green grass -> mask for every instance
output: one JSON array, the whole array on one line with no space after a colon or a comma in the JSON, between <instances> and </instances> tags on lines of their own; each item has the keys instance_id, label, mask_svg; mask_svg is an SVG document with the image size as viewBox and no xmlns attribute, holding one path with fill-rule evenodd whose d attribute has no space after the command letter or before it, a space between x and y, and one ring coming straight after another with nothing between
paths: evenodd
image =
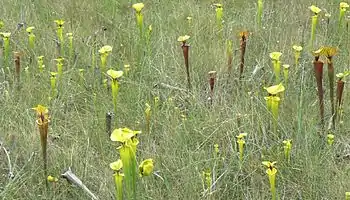
<instances>
[{"instance_id":1,"label":"green grass","mask_svg":"<svg viewBox=\"0 0 350 200\"><path fill-rule=\"evenodd\" d=\"M239 50L235 53L232 77L228 79L225 41L218 40L214 1L163 1L149 0L144 2L144 28L152 23L151 55L144 53L145 47L140 40L134 12L131 8L132 1L74 1L13 0L1 2L0 17L6 24L1 31L12 32L10 50L23 52L21 81L19 91L13 83L14 65L12 58L6 66L2 65L7 77L1 71L0 100L0 146L8 150L15 177L8 180L8 165L6 153L0 149L0 199L89 199L86 194L62 179L55 185L46 190L40 146L40 137L32 108L38 104L49 105L51 120L49 127L48 166L49 174L57 177L69 167L100 199L115 199L115 187L109 163L116 161L119 157L116 143L111 142L105 130L105 116L107 111L113 111L111 92L103 88L98 74L91 65L91 51L95 42L96 50L105 45L114 46L108 61L110 69L123 70L123 64L130 64L132 70L121 79L118 100L118 110L113 119L113 128L126 127L145 132L140 135L137 157L138 162L151 157L155 162L155 171L162 179L156 176L145 177L137 181L138 199L270 199L269 184L262 161L277 161L277 192L280 199L345 199L345 191L350 191L349 139L348 112L349 96L345 85L343 124L337 126L334 132L335 142L332 148L327 147L326 132L320 135L318 101L311 55L306 47L310 37L311 13L308 8L314 1L307 0L275 1L264 1L263 30L255 30L256 0L232 0L223 2L224 14L223 39L232 39L234 49L239 49L239 32L245 30L251 31L247 44L244 78L238 82ZM349 65L349 49L346 42L349 33L344 30L337 35L339 1L318 0L316 5L332 14L331 23L328 29L321 13L317 29L315 46L335 45L341 50L334 58L335 73L343 72ZM280 110L278 133L274 133L265 104L263 87L273 85L273 72L269 52L282 51L282 63L291 64L289 82ZM76 62L66 62L62 81L58 83L58 98L49 103L50 86L49 71L56 71L55 19L65 19L64 35L73 31ZM17 24L22 22L37 29L33 31L36 36L35 56L44 55L45 73L39 75L36 61L30 63L27 36L24 27L16 32ZM186 34L190 35L190 65L192 84L192 93L186 92L186 75L181 47L176 37ZM204 189L203 171L215 169L213 193L209 195ZM207 100L209 96L208 71L217 70L217 79L212 107ZM244 162L240 164L236 136L241 132L247 132ZM300 71L295 71L292 45L304 45ZM324 81L326 122L330 117L330 107L327 72L325 64ZM282 142L285 138L293 140L290 165L285 161ZM151 134L146 134L145 103L152 105ZM214 158L214 144L219 144L219 158ZM79 68L85 69L85 80L79 80ZM160 96L160 107L154 108L154 96ZM186 16L193 16L191 28L187 26ZM165 84L180 88L184 91L161 86ZM250 76L256 67L262 68L254 75ZM29 67L29 75L24 72L24 67ZM242 115L239 125L237 119L238 113ZM302 105L299 99L303 92ZM184 121L181 115L187 116ZM303 74L304 82L300 81Z\"/></svg>"}]
</instances>

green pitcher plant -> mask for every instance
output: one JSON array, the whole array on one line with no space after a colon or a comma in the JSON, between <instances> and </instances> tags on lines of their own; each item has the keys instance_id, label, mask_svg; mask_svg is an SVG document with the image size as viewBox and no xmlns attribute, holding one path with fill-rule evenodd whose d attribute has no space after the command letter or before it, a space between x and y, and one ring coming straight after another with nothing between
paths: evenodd
<instances>
[{"instance_id":1,"label":"green pitcher plant","mask_svg":"<svg viewBox=\"0 0 350 200\"><path fill-rule=\"evenodd\" d=\"M273 69L274 74L276 79L276 83L280 83L281 79L280 80L281 67L281 63L280 58L282 54L281 52L273 52L269 54L270 58L272 59Z\"/></svg>"},{"instance_id":2,"label":"green pitcher plant","mask_svg":"<svg viewBox=\"0 0 350 200\"><path fill-rule=\"evenodd\" d=\"M141 38L142 37L143 27L143 16L142 12L141 12L144 7L144 4L142 3L135 3L137 4L133 4L132 7L135 11L136 13L136 17L137 25L139 29L140 33Z\"/></svg>"},{"instance_id":3,"label":"green pitcher plant","mask_svg":"<svg viewBox=\"0 0 350 200\"><path fill-rule=\"evenodd\" d=\"M36 28L32 26L26 28L26 32L28 33L28 43L29 49L33 51L34 50L35 42L35 33L34 35L33 30Z\"/></svg>"},{"instance_id":4,"label":"green pitcher plant","mask_svg":"<svg viewBox=\"0 0 350 200\"><path fill-rule=\"evenodd\" d=\"M122 161L123 165L123 170L125 175L126 191L128 198L126 199L132 199L136 200L136 180L137 176L136 169L136 152L137 146L139 142L137 138L137 135L141 133L141 131L135 131L128 128L118 128L113 131L110 137L111 141L119 142L121 145L117 148L119 151L120 157Z\"/></svg>"},{"instance_id":5,"label":"green pitcher plant","mask_svg":"<svg viewBox=\"0 0 350 200\"><path fill-rule=\"evenodd\" d=\"M40 73L42 73L45 67L44 62L44 56L38 56L37 59L38 68Z\"/></svg>"},{"instance_id":6,"label":"green pitcher plant","mask_svg":"<svg viewBox=\"0 0 350 200\"><path fill-rule=\"evenodd\" d=\"M332 134L328 134L327 137L327 143L330 147L331 146L333 145L335 136Z\"/></svg>"},{"instance_id":7,"label":"green pitcher plant","mask_svg":"<svg viewBox=\"0 0 350 200\"><path fill-rule=\"evenodd\" d=\"M63 73L63 65L64 59L63 57L59 57L59 58L53 60L56 61L57 73L59 81L60 80L62 79Z\"/></svg>"},{"instance_id":8,"label":"green pitcher plant","mask_svg":"<svg viewBox=\"0 0 350 200\"><path fill-rule=\"evenodd\" d=\"M114 110L116 116L117 113L117 98L119 90L119 84L118 79L123 76L123 71L116 71L111 69L107 71L108 78L109 77L111 79L112 95Z\"/></svg>"},{"instance_id":9,"label":"green pitcher plant","mask_svg":"<svg viewBox=\"0 0 350 200\"><path fill-rule=\"evenodd\" d=\"M335 114L334 89L335 76L333 62L333 58L336 54L337 53L337 49L334 47L323 47L321 50L321 54L324 55L327 59L328 71L329 87L330 99L331 105L332 127L335 128Z\"/></svg>"},{"instance_id":10,"label":"green pitcher plant","mask_svg":"<svg viewBox=\"0 0 350 200\"><path fill-rule=\"evenodd\" d=\"M316 36L316 29L318 21L318 15L322 10L316 6L314 5L311 6L309 8L313 14L314 15L310 18L312 18L311 27L311 33L310 42L309 46L310 44L310 49L313 49Z\"/></svg>"},{"instance_id":11,"label":"green pitcher plant","mask_svg":"<svg viewBox=\"0 0 350 200\"><path fill-rule=\"evenodd\" d=\"M340 31L343 24L344 18L345 18L345 14L348 8L349 8L349 4L345 2L341 2L339 6L339 11L340 9L339 13L338 28L338 32Z\"/></svg>"},{"instance_id":12,"label":"green pitcher plant","mask_svg":"<svg viewBox=\"0 0 350 200\"><path fill-rule=\"evenodd\" d=\"M292 141L291 139L290 139L286 140L284 140L283 143L284 152L284 156L287 162L289 163L291 158Z\"/></svg>"},{"instance_id":13,"label":"green pitcher plant","mask_svg":"<svg viewBox=\"0 0 350 200\"><path fill-rule=\"evenodd\" d=\"M283 72L285 87L288 87L289 75L289 71L290 65L288 64L284 64L282 65L283 69Z\"/></svg>"},{"instance_id":14,"label":"green pitcher plant","mask_svg":"<svg viewBox=\"0 0 350 200\"><path fill-rule=\"evenodd\" d=\"M56 72L50 72L50 84L51 90L50 99L56 98L57 96L57 77L58 73Z\"/></svg>"},{"instance_id":15,"label":"green pitcher plant","mask_svg":"<svg viewBox=\"0 0 350 200\"><path fill-rule=\"evenodd\" d=\"M276 200L277 199L276 186L276 178L277 170L275 166L277 162L276 162L265 161L261 163L266 167L267 167L266 173L268 176L269 181L270 185L270 189L272 198L272 200Z\"/></svg>"},{"instance_id":16,"label":"green pitcher plant","mask_svg":"<svg viewBox=\"0 0 350 200\"><path fill-rule=\"evenodd\" d=\"M153 159L149 159L151 158L143 160L139 166L139 176L141 177L148 176L152 174L154 169L154 163Z\"/></svg>"},{"instance_id":17,"label":"green pitcher plant","mask_svg":"<svg viewBox=\"0 0 350 200\"><path fill-rule=\"evenodd\" d=\"M202 176L205 188L210 194L211 192L212 180L212 176L211 171L212 170L208 169L207 170L202 172Z\"/></svg>"},{"instance_id":18,"label":"green pitcher plant","mask_svg":"<svg viewBox=\"0 0 350 200\"><path fill-rule=\"evenodd\" d=\"M64 25L65 21L61 19L57 20L54 20L54 21L56 25L56 31L58 43L59 50L60 56L63 56L64 39L63 34Z\"/></svg>"},{"instance_id":19,"label":"green pitcher plant","mask_svg":"<svg viewBox=\"0 0 350 200\"><path fill-rule=\"evenodd\" d=\"M100 68L101 73L106 73L107 65L107 59L109 55L112 51L112 46L106 45L104 46L100 49L99 49L98 53L99 51L101 63Z\"/></svg>"},{"instance_id":20,"label":"green pitcher plant","mask_svg":"<svg viewBox=\"0 0 350 200\"><path fill-rule=\"evenodd\" d=\"M240 133L237 137L236 135L237 141L239 152L239 156L240 154L239 158L242 163L243 161L244 153L245 139L246 135L247 137L247 133Z\"/></svg>"},{"instance_id":21,"label":"green pitcher plant","mask_svg":"<svg viewBox=\"0 0 350 200\"><path fill-rule=\"evenodd\" d=\"M4 54L3 57L3 62L6 66L8 63L9 56L10 46L10 41L11 33L9 32L0 32L0 36L2 37L3 43Z\"/></svg>"},{"instance_id":22,"label":"green pitcher plant","mask_svg":"<svg viewBox=\"0 0 350 200\"><path fill-rule=\"evenodd\" d=\"M218 28L218 34L220 39L222 38L223 24L223 5L220 3L216 3L214 4L215 8L216 16L216 21Z\"/></svg>"},{"instance_id":23,"label":"green pitcher plant","mask_svg":"<svg viewBox=\"0 0 350 200\"><path fill-rule=\"evenodd\" d=\"M350 192L346 192L345 195L345 200L350 200Z\"/></svg>"},{"instance_id":24,"label":"green pitcher plant","mask_svg":"<svg viewBox=\"0 0 350 200\"><path fill-rule=\"evenodd\" d=\"M293 44L294 56L294 60L295 68L298 69L299 67L299 60L301 56L301 51L302 53L303 48L302 46L294 45Z\"/></svg>"},{"instance_id":25,"label":"green pitcher plant","mask_svg":"<svg viewBox=\"0 0 350 200\"><path fill-rule=\"evenodd\" d=\"M275 134L277 131L277 127L279 111L279 107L281 99L279 96L279 95L285 91L285 87L284 87L281 82L280 84L265 88L264 89L268 92L268 96L264 98L266 100L267 108L272 114L273 120L273 124Z\"/></svg>"},{"instance_id":26,"label":"green pitcher plant","mask_svg":"<svg viewBox=\"0 0 350 200\"><path fill-rule=\"evenodd\" d=\"M258 0L257 3L257 14L256 19L257 27L260 28L261 28L262 24L263 7L263 0Z\"/></svg>"},{"instance_id":27,"label":"green pitcher plant","mask_svg":"<svg viewBox=\"0 0 350 200\"><path fill-rule=\"evenodd\" d=\"M110 168L114 171L114 174L113 175L115 184L117 200L123 200L123 181L124 175L121 171L123 167L123 164L121 159L119 159L115 162L109 164Z\"/></svg>"}]
</instances>

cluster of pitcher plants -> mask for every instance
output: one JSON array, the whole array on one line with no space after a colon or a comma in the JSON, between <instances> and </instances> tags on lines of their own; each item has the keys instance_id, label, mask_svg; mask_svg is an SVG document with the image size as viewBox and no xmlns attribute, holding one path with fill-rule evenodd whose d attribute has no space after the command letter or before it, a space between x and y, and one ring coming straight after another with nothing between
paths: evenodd
<instances>
[{"instance_id":1,"label":"cluster of pitcher plants","mask_svg":"<svg viewBox=\"0 0 350 200\"><path fill-rule=\"evenodd\" d=\"M327 64L328 91L330 110L330 115L327 134L322 135L330 148L334 144L334 136L333 134L337 124L342 118L343 95L346 77L350 75L350 71L344 71L336 74L337 68L334 61L338 48L326 45L315 50L317 26L322 10L313 4L309 8L312 14L311 19L311 33L308 46L304 48L297 44L290 47L294 54L292 64L284 63L283 53L278 51L272 52L265 57L270 58L271 73L273 76L269 83L262 88L266 95L260 98L266 101L265 113L268 117L267 125L272 136L280 136L280 110L287 105L283 103L288 99L288 88L291 83L290 70L293 70L293 74L304 73L300 60L306 48L314 57L313 64L316 83L320 118L320 134L325 133L325 125L326 121L325 108L323 67ZM113 173L117 199L138 199L137 192L137 184L139 178L153 174L154 164L153 159L149 158L142 160L138 160L138 149L140 131L129 129L118 123L118 95L122 78L130 72L130 65L125 65L123 70L115 70L109 67L110 57L114 48L106 44L97 51L92 47L92 59L96 59L95 53L99 55L99 64L97 65L99 84L104 85L110 92L113 108L113 114L106 115L106 125L110 140L117 143L116 149L118 153L114 162L109 163ZM49 72L50 83L50 89L48 93L48 101L50 105L59 97L61 91L64 90L63 79L68 66L75 61L74 34L64 32L64 19L54 20L56 33L56 45L55 70ZM236 41L239 45L239 57L237 70L233 68L235 59L234 41L230 39L226 40L227 76L232 79L236 78L240 83L244 81L245 70L245 59L250 35L249 31L244 30L239 33ZM43 166L46 185L50 182L58 182L57 178L48 174L47 147L48 129L51 118L48 107L39 105L32 109L36 110L36 122L39 129L43 161ZM178 37L177 41L180 42L184 63L184 83L190 95L193 88L189 41L191 40L191 36L186 34ZM135 12L136 26L140 36L140 43L147 45L146 51L151 54L150 45L152 26L148 25L148 31L144 27L143 2L131 5ZM41 55L34 58L36 47L36 41L40 39L35 36L35 26L28 26L26 30L28 37L28 47L31 63L35 60L38 74L43 74L47 72L44 61L45 56ZM11 60L10 52L11 46L11 32L0 32L3 52L2 57L2 65L5 69L5 76L8 80L12 80L9 76ZM265 167L271 193L271 199L278 199L277 183L277 161L261 161ZM241 169L245 164L246 157L245 152L249 145L249 134L241 132L236 137L238 158ZM217 3L212 5L215 7L216 26L218 41L224 40L224 4ZM208 78L209 91L208 99L211 106L215 105L215 92L217 77L221 75L216 70L208 71ZM203 182L207 191L211 194L214 189L216 177L215 168L203 170ZM286 138L281 144L283 149L285 163L292 164L292 139ZM256 25L257 31L261 30L263 25L264 5L263 0L257 0ZM145 133L151 135L152 107L147 102L145 112ZM14 54L15 74L15 82L20 83L21 65L21 55L18 51ZM345 14L349 5L343 2L340 5L338 24L338 32L343 28ZM219 157L219 147L216 143L214 147L215 157ZM84 69L78 69L79 77L84 78ZM187 17L188 25L191 25L192 17ZM4 24L0 19L0 31ZM346 199L350 199L350 195L346 192ZM112 131L111 126L117 127ZM94 198L93 194L89 195Z\"/></svg>"}]
</instances>

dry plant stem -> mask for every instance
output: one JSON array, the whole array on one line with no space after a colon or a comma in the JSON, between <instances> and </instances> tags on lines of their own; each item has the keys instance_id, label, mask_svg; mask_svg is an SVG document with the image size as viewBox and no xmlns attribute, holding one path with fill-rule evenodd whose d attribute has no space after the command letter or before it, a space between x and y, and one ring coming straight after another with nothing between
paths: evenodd
<instances>
[{"instance_id":1,"label":"dry plant stem","mask_svg":"<svg viewBox=\"0 0 350 200\"><path fill-rule=\"evenodd\" d=\"M61 53L61 49L62 47L60 42L58 41L56 41L56 54L57 56L55 57L59 57L63 56Z\"/></svg>"},{"instance_id":2,"label":"dry plant stem","mask_svg":"<svg viewBox=\"0 0 350 200\"><path fill-rule=\"evenodd\" d=\"M212 104L212 100L214 91L215 78L211 78L209 79L210 89L211 102Z\"/></svg>"},{"instance_id":3,"label":"dry plant stem","mask_svg":"<svg viewBox=\"0 0 350 200\"><path fill-rule=\"evenodd\" d=\"M190 74L189 67L189 48L190 46L185 43L183 43L182 46L185 63L186 71L188 85L188 89L191 90L192 87L191 86Z\"/></svg>"},{"instance_id":4,"label":"dry plant stem","mask_svg":"<svg viewBox=\"0 0 350 200\"><path fill-rule=\"evenodd\" d=\"M323 91L323 85L322 81L323 71L323 67L324 63L323 62L318 60L318 58L313 62L314 66L314 71L317 84L318 95L319 101L319 107L320 111L321 123L322 131L324 127L324 108Z\"/></svg>"},{"instance_id":5,"label":"dry plant stem","mask_svg":"<svg viewBox=\"0 0 350 200\"><path fill-rule=\"evenodd\" d=\"M347 42L348 56L348 67L350 64L350 26L349 25L350 21L349 20L346 24L347 36Z\"/></svg>"},{"instance_id":6,"label":"dry plant stem","mask_svg":"<svg viewBox=\"0 0 350 200\"><path fill-rule=\"evenodd\" d=\"M240 58L240 70L239 77L241 80L243 73L245 60L246 44L246 37L244 35L241 37L240 46L241 53Z\"/></svg>"},{"instance_id":7,"label":"dry plant stem","mask_svg":"<svg viewBox=\"0 0 350 200\"><path fill-rule=\"evenodd\" d=\"M9 170L8 175L8 177L11 179L15 177L12 169L11 160L9 154L9 153L6 149L5 147L2 147L6 155L8 162L8 172Z\"/></svg>"},{"instance_id":8,"label":"dry plant stem","mask_svg":"<svg viewBox=\"0 0 350 200\"><path fill-rule=\"evenodd\" d=\"M336 99L337 99L336 102L336 106L334 120L335 121L337 117L338 113L341 108L342 101L342 97L345 83L343 80L338 80L337 82Z\"/></svg>"},{"instance_id":9,"label":"dry plant stem","mask_svg":"<svg viewBox=\"0 0 350 200\"><path fill-rule=\"evenodd\" d=\"M106 132L109 138L111 134L112 133L111 128L112 117L112 113L111 112L107 112L106 115Z\"/></svg>"},{"instance_id":10,"label":"dry plant stem","mask_svg":"<svg viewBox=\"0 0 350 200\"><path fill-rule=\"evenodd\" d=\"M333 130L335 127L335 116L334 118L335 112L334 94L334 69L332 59L332 57L328 57L328 72L330 95L331 108L332 120L332 124Z\"/></svg>"},{"instance_id":11,"label":"dry plant stem","mask_svg":"<svg viewBox=\"0 0 350 200\"><path fill-rule=\"evenodd\" d=\"M232 42L233 41L229 40L227 42L227 48L228 64L228 72L229 76L231 75L233 62L233 55Z\"/></svg>"},{"instance_id":12,"label":"dry plant stem","mask_svg":"<svg viewBox=\"0 0 350 200\"><path fill-rule=\"evenodd\" d=\"M15 79L17 82L18 84L20 81L20 67L21 69L20 64L20 54L19 52L15 52L14 54L15 60Z\"/></svg>"},{"instance_id":13,"label":"dry plant stem","mask_svg":"<svg viewBox=\"0 0 350 200\"><path fill-rule=\"evenodd\" d=\"M210 76L209 80L210 92L210 103L212 106L213 101L214 91L215 80L216 76L216 72L209 72L209 76Z\"/></svg>"},{"instance_id":14,"label":"dry plant stem","mask_svg":"<svg viewBox=\"0 0 350 200\"><path fill-rule=\"evenodd\" d=\"M76 175L72 172L70 168L60 176L66 179L71 183L81 188L85 192L94 200L98 200L98 198L88 189Z\"/></svg>"}]
</instances>

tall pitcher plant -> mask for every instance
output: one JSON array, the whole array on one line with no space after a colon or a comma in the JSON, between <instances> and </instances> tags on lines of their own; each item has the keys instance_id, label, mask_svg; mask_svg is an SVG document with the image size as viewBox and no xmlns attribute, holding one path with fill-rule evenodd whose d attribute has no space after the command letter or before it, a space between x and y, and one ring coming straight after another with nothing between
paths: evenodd
<instances>
[{"instance_id":1,"label":"tall pitcher plant","mask_svg":"<svg viewBox=\"0 0 350 200\"><path fill-rule=\"evenodd\" d=\"M340 9L339 13L338 28L338 32L340 31L343 25L344 17L345 19L345 14L348 8L349 8L349 4L345 2L341 2L339 6L340 6L339 9Z\"/></svg>"},{"instance_id":2,"label":"tall pitcher plant","mask_svg":"<svg viewBox=\"0 0 350 200\"><path fill-rule=\"evenodd\" d=\"M140 36L142 39L143 31L143 16L142 12L141 12L144 7L144 4L142 3L135 3L137 4L133 4L132 7L135 10L136 14L136 18L138 29L139 27Z\"/></svg>"},{"instance_id":3,"label":"tall pitcher plant","mask_svg":"<svg viewBox=\"0 0 350 200\"><path fill-rule=\"evenodd\" d=\"M335 128L335 114L334 89L334 82L335 76L334 71L333 58L336 54L337 53L337 49L334 47L323 47L321 51L322 55L324 55L327 59L328 71L329 87L330 97L332 122L332 127Z\"/></svg>"},{"instance_id":4,"label":"tall pitcher plant","mask_svg":"<svg viewBox=\"0 0 350 200\"><path fill-rule=\"evenodd\" d=\"M106 45L104 46L98 51L100 55L101 64L100 65L100 70L102 74L105 73L106 73L107 67L107 59L109 55L112 51L112 46Z\"/></svg>"},{"instance_id":5,"label":"tall pitcher plant","mask_svg":"<svg viewBox=\"0 0 350 200\"><path fill-rule=\"evenodd\" d=\"M48 125L50 121L49 112L47 107L40 105L32 109L35 110L37 115L37 119L36 122L39 128L40 137L42 152L43 161L44 165L44 169L45 177L44 175L46 182L46 186L48 186L48 183L46 177L48 176L47 167L47 143L48 129Z\"/></svg>"},{"instance_id":6,"label":"tall pitcher plant","mask_svg":"<svg viewBox=\"0 0 350 200\"><path fill-rule=\"evenodd\" d=\"M281 81L280 75L281 73L281 63L280 58L282 55L282 53L280 52L273 52L269 54L269 55L272 60L273 67L273 71L275 76L276 83L280 83Z\"/></svg>"},{"instance_id":7,"label":"tall pitcher plant","mask_svg":"<svg viewBox=\"0 0 350 200\"><path fill-rule=\"evenodd\" d=\"M64 25L65 21L61 19L59 20L54 20L54 21L56 25L56 31L57 37L58 43L57 41L59 57L60 56L64 57L64 40L63 33Z\"/></svg>"},{"instance_id":8,"label":"tall pitcher plant","mask_svg":"<svg viewBox=\"0 0 350 200\"><path fill-rule=\"evenodd\" d=\"M310 49L313 49L316 35L316 29L318 21L318 15L321 11L321 9L314 5L311 6L309 8L313 14L314 15L310 18L312 18L311 29L311 35L309 45Z\"/></svg>"},{"instance_id":9,"label":"tall pitcher plant","mask_svg":"<svg viewBox=\"0 0 350 200\"><path fill-rule=\"evenodd\" d=\"M274 133L277 133L277 129L279 112L279 107L281 99L282 98L278 97L282 95L279 95L285 91L285 87L284 87L281 82L280 84L265 88L264 89L268 92L268 96L266 97L265 98L268 110L269 111L270 111L272 115L273 127Z\"/></svg>"},{"instance_id":10,"label":"tall pitcher plant","mask_svg":"<svg viewBox=\"0 0 350 200\"><path fill-rule=\"evenodd\" d=\"M2 37L3 43L3 48L4 52L3 57L3 61L4 65L7 65L8 63L10 48L10 41L11 33L9 32L0 32L0 36Z\"/></svg>"},{"instance_id":11,"label":"tall pitcher plant","mask_svg":"<svg viewBox=\"0 0 350 200\"><path fill-rule=\"evenodd\" d=\"M110 167L114 172L113 177L114 175L114 179L116 191L117 200L123 200L123 181L124 175L121 171L123 167L123 164L121 159L118 159L116 162L110 163Z\"/></svg>"},{"instance_id":12,"label":"tall pitcher plant","mask_svg":"<svg viewBox=\"0 0 350 200\"><path fill-rule=\"evenodd\" d=\"M117 113L117 98L119 90L119 83L118 79L123 75L123 71L116 71L111 69L107 71L107 75L108 75L112 82L111 84L112 90L112 95L114 110L115 116Z\"/></svg>"},{"instance_id":13,"label":"tall pitcher plant","mask_svg":"<svg viewBox=\"0 0 350 200\"><path fill-rule=\"evenodd\" d=\"M313 60L314 70L314 74L316 79L317 87L319 102L320 118L322 130L324 126L324 104L323 85L323 69L324 63L319 59L321 54L322 49L320 49L316 51L313 51L314 61Z\"/></svg>"},{"instance_id":14,"label":"tall pitcher plant","mask_svg":"<svg viewBox=\"0 0 350 200\"><path fill-rule=\"evenodd\" d=\"M276 178L277 170L275 164L276 166L276 162L265 161L261 163L266 167L267 167L266 173L268 176L269 181L270 185L271 197L272 200L276 200L277 199L276 184Z\"/></svg>"},{"instance_id":15,"label":"tall pitcher plant","mask_svg":"<svg viewBox=\"0 0 350 200\"><path fill-rule=\"evenodd\" d=\"M343 94L345 83L345 78L350 75L350 72L348 71L346 71L342 73L339 73L335 76L339 79L337 81L336 98L336 103L335 117L335 121L340 114L339 119L341 119L342 109L342 100Z\"/></svg>"},{"instance_id":16,"label":"tall pitcher plant","mask_svg":"<svg viewBox=\"0 0 350 200\"><path fill-rule=\"evenodd\" d=\"M126 199L132 199L136 200L136 185L137 173L136 154L137 146L139 142L138 138L137 140L137 135L141 133L141 131L135 131L128 128L118 128L113 131L110 137L111 141L119 142L121 145L116 149L119 150L120 157L122 161L124 174L126 193L128 198Z\"/></svg>"}]
</instances>

